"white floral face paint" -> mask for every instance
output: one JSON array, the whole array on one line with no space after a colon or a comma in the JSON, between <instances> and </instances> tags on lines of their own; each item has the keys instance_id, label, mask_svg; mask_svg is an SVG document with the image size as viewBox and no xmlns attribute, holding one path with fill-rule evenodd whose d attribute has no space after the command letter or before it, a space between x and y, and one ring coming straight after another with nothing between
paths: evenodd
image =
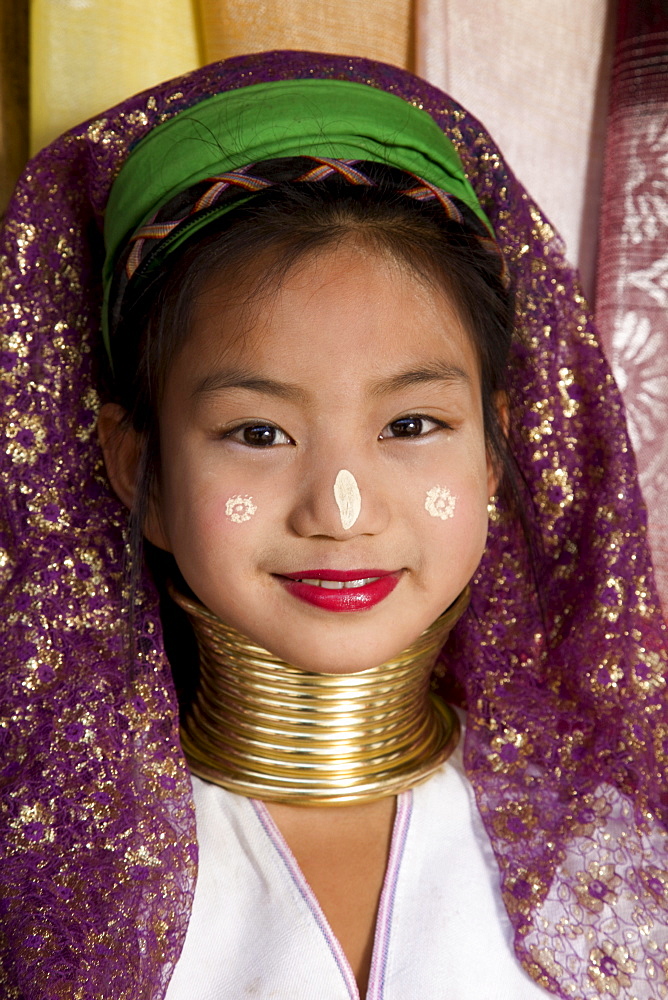
<instances>
[{"instance_id":1,"label":"white floral face paint","mask_svg":"<svg viewBox=\"0 0 668 1000\"><path fill-rule=\"evenodd\" d=\"M353 474L346 470L340 470L336 477L334 487L334 495L339 511L342 525L345 530L350 529L356 521L361 511L361 497L359 489Z\"/></svg>"},{"instance_id":2,"label":"white floral face paint","mask_svg":"<svg viewBox=\"0 0 668 1000\"><path fill-rule=\"evenodd\" d=\"M432 517L437 517L443 520L453 517L456 504L456 498L447 487L435 486L427 491L424 507Z\"/></svg>"},{"instance_id":3,"label":"white floral face paint","mask_svg":"<svg viewBox=\"0 0 668 1000\"><path fill-rule=\"evenodd\" d=\"M253 501L253 497L246 495L235 495L226 500L225 511L226 516L232 521L236 523L242 523L248 521L256 512L257 508Z\"/></svg>"}]
</instances>

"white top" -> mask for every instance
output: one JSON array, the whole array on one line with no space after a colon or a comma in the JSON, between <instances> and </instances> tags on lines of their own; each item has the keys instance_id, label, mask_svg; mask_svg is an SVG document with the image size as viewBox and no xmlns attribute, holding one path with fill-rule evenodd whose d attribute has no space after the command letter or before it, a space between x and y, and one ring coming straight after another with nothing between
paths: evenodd
<instances>
[{"instance_id":1,"label":"white top","mask_svg":"<svg viewBox=\"0 0 668 1000\"><path fill-rule=\"evenodd\" d=\"M463 770L461 748L425 783L398 796L389 860L379 907L367 1000L545 1000L550 995L531 980L516 960L511 945L511 928L500 898L498 870ZM353 972L299 866L263 803L231 793L193 777L200 854L199 875L185 944L165 1000L242 1000L360 1000Z\"/></svg>"}]
</instances>

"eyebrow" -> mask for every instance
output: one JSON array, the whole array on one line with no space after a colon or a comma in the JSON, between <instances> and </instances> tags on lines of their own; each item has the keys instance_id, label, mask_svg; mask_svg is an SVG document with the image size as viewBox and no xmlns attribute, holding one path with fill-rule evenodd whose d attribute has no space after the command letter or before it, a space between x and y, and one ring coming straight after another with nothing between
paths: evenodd
<instances>
[{"instance_id":1,"label":"eyebrow","mask_svg":"<svg viewBox=\"0 0 668 1000\"><path fill-rule=\"evenodd\" d=\"M295 402L304 402L307 398L307 392L298 386L259 376L242 369L218 370L202 378L195 386L192 392L192 398L210 395L230 389L242 389ZM370 394L374 396L388 395L419 384L432 383L459 384L470 385L472 378L462 369L439 359L420 367L403 371L391 376L373 381L370 386Z\"/></svg>"},{"instance_id":2,"label":"eyebrow","mask_svg":"<svg viewBox=\"0 0 668 1000\"><path fill-rule=\"evenodd\" d=\"M257 376L249 372L238 369L230 370L218 371L206 376L197 383L191 393L194 398L211 394L230 389L243 389L296 402L302 402L307 398L304 390L297 386L267 378Z\"/></svg>"},{"instance_id":3,"label":"eyebrow","mask_svg":"<svg viewBox=\"0 0 668 1000\"><path fill-rule=\"evenodd\" d=\"M452 384L463 384L467 386L471 384L471 378L469 374L459 367L440 360L436 360L418 368L405 371L392 376L374 381L371 385L371 393L376 396L391 394L416 385L433 382Z\"/></svg>"}]
</instances>

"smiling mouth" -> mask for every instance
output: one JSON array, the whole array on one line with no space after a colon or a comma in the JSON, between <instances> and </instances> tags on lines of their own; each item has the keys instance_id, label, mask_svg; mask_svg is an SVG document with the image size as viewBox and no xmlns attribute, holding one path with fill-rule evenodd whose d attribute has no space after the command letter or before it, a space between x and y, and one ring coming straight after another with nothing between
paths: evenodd
<instances>
[{"instance_id":1,"label":"smiling mouth","mask_svg":"<svg viewBox=\"0 0 668 1000\"><path fill-rule=\"evenodd\" d=\"M394 590L403 572L368 569L359 569L346 571L319 569L287 574L282 574L279 578L289 593L299 600L325 610L335 612L349 612L366 610L383 601Z\"/></svg>"}]
</instances>

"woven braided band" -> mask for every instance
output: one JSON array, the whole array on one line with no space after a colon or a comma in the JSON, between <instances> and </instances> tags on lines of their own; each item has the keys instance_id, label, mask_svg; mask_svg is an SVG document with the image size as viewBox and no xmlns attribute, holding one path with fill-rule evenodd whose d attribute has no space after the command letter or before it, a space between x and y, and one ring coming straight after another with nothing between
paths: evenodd
<instances>
[{"instance_id":1,"label":"woven braided band","mask_svg":"<svg viewBox=\"0 0 668 1000\"><path fill-rule=\"evenodd\" d=\"M240 193L254 194L272 187L277 183L251 173L257 165L253 164L246 167L206 179L207 189L195 199L190 210L179 219L157 223L156 216L134 233L129 242L132 248L125 261L125 271L128 281L133 277L142 260L157 242L172 234L177 228L181 227L181 239L171 249L192 235L198 229L196 216L218 204L223 196L234 189ZM314 165L293 179L297 182L319 182L336 175L353 185L372 187L377 186L372 178L355 167L358 161L342 161L312 157L307 157ZM447 217L462 224L464 220L461 212L451 197L415 175L410 175L415 182L409 187L399 188L396 192L420 201L437 200L441 205ZM207 215L202 221L202 225L210 223L211 217ZM238 206L241 202L237 199L227 209Z\"/></svg>"}]
</instances>

